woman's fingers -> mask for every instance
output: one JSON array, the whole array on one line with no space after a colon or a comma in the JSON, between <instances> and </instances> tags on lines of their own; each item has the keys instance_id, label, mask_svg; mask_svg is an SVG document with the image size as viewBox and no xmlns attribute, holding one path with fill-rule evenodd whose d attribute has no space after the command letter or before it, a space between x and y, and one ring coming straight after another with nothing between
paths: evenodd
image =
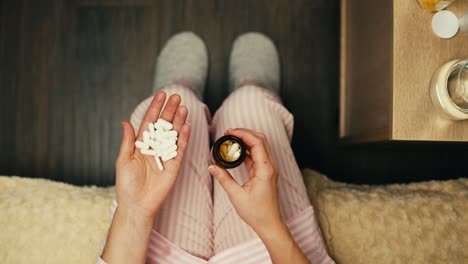
<instances>
[{"instance_id":1,"label":"woman's fingers","mask_svg":"<svg viewBox=\"0 0 468 264\"><path fill-rule=\"evenodd\" d=\"M264 137L257 135L254 131L247 129L237 128L239 129L234 129L228 130L226 134L238 137L250 148L250 151L253 162L257 163L262 164L270 163L271 157L268 152L268 148L267 143Z\"/></svg>"},{"instance_id":2,"label":"woman's fingers","mask_svg":"<svg viewBox=\"0 0 468 264\"><path fill-rule=\"evenodd\" d=\"M250 129L244 128L238 128L238 129L247 131L248 132L255 134L256 136L260 138L265 142L265 146L266 150L270 157L271 159L272 157L272 155L271 148L266 137L266 135Z\"/></svg>"},{"instance_id":3,"label":"woman's fingers","mask_svg":"<svg viewBox=\"0 0 468 264\"><path fill-rule=\"evenodd\" d=\"M176 115L177 109L178 109L181 102L181 98L180 95L176 94L174 94L170 96L161 114L160 118L172 123L175 115Z\"/></svg>"},{"instance_id":4,"label":"woman's fingers","mask_svg":"<svg viewBox=\"0 0 468 264\"><path fill-rule=\"evenodd\" d=\"M190 138L191 130L191 126L188 124L183 124L180 130L179 136L177 142L177 156L173 159L163 163L166 168L166 163L168 168L168 169L173 170L174 173L177 174L180 167L186 151Z\"/></svg>"},{"instance_id":5,"label":"woman's fingers","mask_svg":"<svg viewBox=\"0 0 468 264\"><path fill-rule=\"evenodd\" d=\"M123 122L122 125L122 139L119 153L117 159L117 164L123 164L130 160L134 152L135 137L134 130L133 126L129 123L127 122Z\"/></svg>"},{"instance_id":6,"label":"woman's fingers","mask_svg":"<svg viewBox=\"0 0 468 264\"><path fill-rule=\"evenodd\" d=\"M158 91L155 95L148 109L140 126L137 138L141 141L143 138L143 132L147 130L148 130L148 125L151 121L153 123L156 121L160 114L162 108L166 99L166 93L163 91Z\"/></svg>"},{"instance_id":7,"label":"woman's fingers","mask_svg":"<svg viewBox=\"0 0 468 264\"><path fill-rule=\"evenodd\" d=\"M191 125L187 124L185 124L181 127L179 136L177 142L177 154L178 154L175 160L179 162L181 162L182 161L190 139L191 129Z\"/></svg>"},{"instance_id":8,"label":"woman's fingers","mask_svg":"<svg viewBox=\"0 0 468 264\"><path fill-rule=\"evenodd\" d=\"M253 162L251 157L249 156L251 155L246 155L244 161L245 166L250 176L250 171L253 165Z\"/></svg>"},{"instance_id":9,"label":"woman's fingers","mask_svg":"<svg viewBox=\"0 0 468 264\"><path fill-rule=\"evenodd\" d=\"M188 109L184 106L179 106L176 112L172 123L174 128L173 129L180 133L182 127L185 123L188 115Z\"/></svg>"},{"instance_id":10,"label":"woman's fingers","mask_svg":"<svg viewBox=\"0 0 468 264\"><path fill-rule=\"evenodd\" d=\"M208 171L214 176L226 192L230 200L234 203L233 201L237 199L235 198L243 193L244 193L244 189L239 185L229 173L228 171L218 166L213 164L208 167Z\"/></svg>"}]
</instances>

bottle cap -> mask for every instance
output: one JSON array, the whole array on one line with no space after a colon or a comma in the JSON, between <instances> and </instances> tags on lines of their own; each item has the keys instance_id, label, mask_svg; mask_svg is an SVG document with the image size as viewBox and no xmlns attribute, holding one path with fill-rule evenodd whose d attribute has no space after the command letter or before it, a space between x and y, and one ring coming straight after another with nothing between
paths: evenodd
<instances>
[{"instance_id":1,"label":"bottle cap","mask_svg":"<svg viewBox=\"0 0 468 264\"><path fill-rule=\"evenodd\" d=\"M435 34L439 37L445 39L451 38L456 35L459 29L459 22L457 16L453 13L447 10L437 12L433 17L432 20L432 29L434 33Z\"/></svg>"}]
</instances>

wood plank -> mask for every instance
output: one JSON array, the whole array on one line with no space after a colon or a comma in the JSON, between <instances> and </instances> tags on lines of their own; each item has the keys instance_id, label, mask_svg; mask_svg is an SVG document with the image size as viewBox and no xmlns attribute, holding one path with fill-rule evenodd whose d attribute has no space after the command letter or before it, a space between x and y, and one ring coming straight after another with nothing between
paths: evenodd
<instances>
[{"instance_id":1,"label":"wood plank","mask_svg":"<svg viewBox=\"0 0 468 264\"><path fill-rule=\"evenodd\" d=\"M55 171L55 175L64 175L62 180L78 184L85 184L91 182L102 185L113 184L115 176L114 162L117 155L121 136L121 121L128 120L133 109L142 100L151 95L155 53L155 41L152 27L154 14L154 9L146 9L142 7L131 7L69 6L66 26L62 38L64 50L62 51L64 56L62 68L65 73L51 92L53 109L51 113L52 125L51 137L57 139L51 158L54 164L63 164ZM62 148L69 145L67 149Z\"/></svg>"},{"instance_id":2,"label":"wood plank","mask_svg":"<svg viewBox=\"0 0 468 264\"><path fill-rule=\"evenodd\" d=\"M0 166L3 174L15 174L16 146L16 102L18 89L13 89L18 86L20 66L18 59L20 52L18 43L20 31L20 23L18 23L18 17L20 17L23 9L20 2L2 1L0 4L1 9L0 24L0 58L2 58L2 62L0 65L0 85L1 89L0 104L0 144L2 151L0 151Z\"/></svg>"},{"instance_id":3,"label":"wood plank","mask_svg":"<svg viewBox=\"0 0 468 264\"><path fill-rule=\"evenodd\" d=\"M57 12L55 1L50 0L42 3L24 1L22 8L18 40L18 62L20 66L18 70L18 81L14 87L17 91L16 103L18 107L16 113L16 137L15 174L37 177L43 177L49 173L47 156L48 150L48 97L49 87L53 81L55 72L56 32L56 27Z\"/></svg>"},{"instance_id":4,"label":"wood plank","mask_svg":"<svg viewBox=\"0 0 468 264\"><path fill-rule=\"evenodd\" d=\"M384 131L384 135L388 139L391 127L392 91L393 84L392 79L392 37L393 33L392 18L392 1L381 1L361 0L355 1L351 4L343 0L344 6L341 13L343 32L341 46L341 94L341 137L349 137L353 135L369 135L371 131ZM377 138L373 136L369 140Z\"/></svg>"}]
</instances>

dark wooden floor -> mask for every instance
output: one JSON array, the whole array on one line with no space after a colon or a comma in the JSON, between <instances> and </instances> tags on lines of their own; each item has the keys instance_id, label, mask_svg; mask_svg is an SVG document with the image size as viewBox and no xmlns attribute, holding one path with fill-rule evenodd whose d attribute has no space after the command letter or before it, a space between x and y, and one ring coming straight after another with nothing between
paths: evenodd
<instances>
[{"instance_id":1,"label":"dark wooden floor","mask_svg":"<svg viewBox=\"0 0 468 264\"><path fill-rule=\"evenodd\" d=\"M227 61L232 41L238 34L249 31L260 31L270 36L277 44L282 59L282 94L285 104L295 114L296 125L293 147L300 165L317 169L339 180L367 183L400 182L429 179L455 178L468 175L466 163L468 148L466 144L435 144L394 142L385 144L343 146L337 141L339 64L339 0L257 0L215 1L166 0L162 1L128 0L56 0L34 1L3 0L0 7L0 56L1 60L0 83L1 94L0 101L0 174L11 174L33 177L43 177L76 184L110 185L114 183L114 163L120 139L120 121L128 118L135 105L150 93L155 61L158 52L164 43L172 34L186 30L193 30L205 40L210 52L210 68L208 85L205 97L212 112L218 107L227 93Z\"/></svg>"}]
</instances>

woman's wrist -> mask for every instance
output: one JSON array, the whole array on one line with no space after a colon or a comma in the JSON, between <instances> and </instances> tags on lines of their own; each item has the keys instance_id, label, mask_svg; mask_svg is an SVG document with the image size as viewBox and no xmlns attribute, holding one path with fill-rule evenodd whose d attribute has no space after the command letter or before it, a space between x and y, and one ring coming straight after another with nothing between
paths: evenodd
<instances>
[{"instance_id":1,"label":"woman's wrist","mask_svg":"<svg viewBox=\"0 0 468 264\"><path fill-rule=\"evenodd\" d=\"M251 228L255 229L254 230L262 240L269 240L276 239L280 237L284 239L285 237L289 235L289 230L287 226L284 222L282 218L279 216L277 217L273 217L267 222L263 223L260 225Z\"/></svg>"},{"instance_id":2,"label":"woman's wrist","mask_svg":"<svg viewBox=\"0 0 468 264\"><path fill-rule=\"evenodd\" d=\"M287 225L283 221L279 221L273 226L268 229L260 229L257 233L267 249L270 255L271 259L273 263L310 263L294 240L291 234Z\"/></svg>"},{"instance_id":3,"label":"woman's wrist","mask_svg":"<svg viewBox=\"0 0 468 264\"><path fill-rule=\"evenodd\" d=\"M155 216L155 215L149 212L142 208L122 205L118 205L116 212L114 217L118 217L126 220L125 222L136 225L137 226L146 226L153 223Z\"/></svg>"},{"instance_id":4,"label":"woman's wrist","mask_svg":"<svg viewBox=\"0 0 468 264\"><path fill-rule=\"evenodd\" d=\"M134 262L134 260L143 263L145 258L147 246L153 223L153 218L143 213L139 208L129 207L119 205L117 208L110 228L106 245L103 251L102 258L109 263L127 263Z\"/></svg>"},{"instance_id":5,"label":"woman's wrist","mask_svg":"<svg viewBox=\"0 0 468 264\"><path fill-rule=\"evenodd\" d=\"M139 206L128 204L124 202L120 201L118 201L118 205L117 210L119 210L121 214L123 214L127 216L132 216L139 219L139 221L146 221L153 222L156 216L157 210L146 208L143 206Z\"/></svg>"}]
</instances>

